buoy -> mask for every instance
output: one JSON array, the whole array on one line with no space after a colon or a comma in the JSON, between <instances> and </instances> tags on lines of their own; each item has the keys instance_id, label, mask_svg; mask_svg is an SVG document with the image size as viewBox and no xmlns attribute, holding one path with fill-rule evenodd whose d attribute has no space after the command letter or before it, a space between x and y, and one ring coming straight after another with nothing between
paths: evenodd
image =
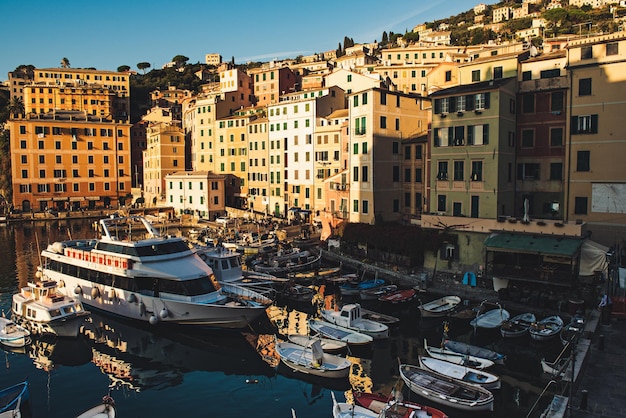
<instances>
[{"instance_id":1,"label":"buoy","mask_svg":"<svg viewBox=\"0 0 626 418\"><path fill-rule=\"evenodd\" d=\"M140 302L139 305L140 314L142 317L145 313L146 307L145 309L145 304L142 302Z\"/></svg>"},{"instance_id":2,"label":"buoy","mask_svg":"<svg viewBox=\"0 0 626 418\"><path fill-rule=\"evenodd\" d=\"M91 295L92 299L95 299L100 297L100 292L98 288L97 287L93 287L91 291Z\"/></svg>"},{"instance_id":3,"label":"buoy","mask_svg":"<svg viewBox=\"0 0 626 418\"><path fill-rule=\"evenodd\" d=\"M157 324L159 320L157 316L155 315L151 315L149 319L149 323L152 325L156 325Z\"/></svg>"},{"instance_id":4,"label":"buoy","mask_svg":"<svg viewBox=\"0 0 626 418\"><path fill-rule=\"evenodd\" d=\"M42 272L38 270L37 272L36 270L35 276L37 279L41 279L42 275Z\"/></svg>"},{"instance_id":5,"label":"buoy","mask_svg":"<svg viewBox=\"0 0 626 418\"><path fill-rule=\"evenodd\" d=\"M168 312L167 308L164 307L160 312L159 315L161 319L164 319L168 317L169 316L169 312Z\"/></svg>"},{"instance_id":6,"label":"buoy","mask_svg":"<svg viewBox=\"0 0 626 418\"><path fill-rule=\"evenodd\" d=\"M136 295L131 293L128 298L128 302L133 303L135 303L137 300L136 296L134 296Z\"/></svg>"},{"instance_id":7,"label":"buoy","mask_svg":"<svg viewBox=\"0 0 626 418\"><path fill-rule=\"evenodd\" d=\"M115 291L112 287L109 291L109 295L108 295L110 300L116 300L117 298L117 296Z\"/></svg>"},{"instance_id":8,"label":"buoy","mask_svg":"<svg viewBox=\"0 0 626 418\"><path fill-rule=\"evenodd\" d=\"M77 285L74 290L74 293L77 295L81 295L83 292L81 287L79 286L81 285Z\"/></svg>"}]
</instances>

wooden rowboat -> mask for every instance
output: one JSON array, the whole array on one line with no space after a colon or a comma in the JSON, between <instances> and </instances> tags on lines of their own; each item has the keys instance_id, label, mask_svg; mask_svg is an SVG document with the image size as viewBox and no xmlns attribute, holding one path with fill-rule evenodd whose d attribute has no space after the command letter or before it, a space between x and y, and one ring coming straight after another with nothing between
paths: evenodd
<instances>
[{"instance_id":1,"label":"wooden rowboat","mask_svg":"<svg viewBox=\"0 0 626 418\"><path fill-rule=\"evenodd\" d=\"M424 304L420 304L419 308L422 318L433 318L446 316L450 312L454 311L461 301L461 298L458 296L445 296L443 297Z\"/></svg>"}]
</instances>

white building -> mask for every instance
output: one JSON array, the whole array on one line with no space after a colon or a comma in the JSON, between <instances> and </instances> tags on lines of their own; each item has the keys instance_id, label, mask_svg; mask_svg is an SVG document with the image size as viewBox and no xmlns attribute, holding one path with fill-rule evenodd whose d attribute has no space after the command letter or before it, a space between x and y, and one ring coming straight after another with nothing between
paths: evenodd
<instances>
[{"instance_id":1,"label":"white building","mask_svg":"<svg viewBox=\"0 0 626 418\"><path fill-rule=\"evenodd\" d=\"M212 219L215 215L224 213L225 207L225 199L224 176L220 176L206 171L180 171L166 175L165 179L166 189L166 201L168 205L174 208L175 213L180 214L190 214L200 218Z\"/></svg>"}]
</instances>

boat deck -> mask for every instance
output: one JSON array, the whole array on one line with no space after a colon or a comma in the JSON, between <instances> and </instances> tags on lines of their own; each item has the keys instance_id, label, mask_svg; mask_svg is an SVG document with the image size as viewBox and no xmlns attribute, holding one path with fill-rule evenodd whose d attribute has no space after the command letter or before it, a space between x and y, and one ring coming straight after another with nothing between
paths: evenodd
<instances>
[{"instance_id":1,"label":"boat deck","mask_svg":"<svg viewBox=\"0 0 626 418\"><path fill-rule=\"evenodd\" d=\"M482 393L469 387L463 386L422 373L416 373L412 368L405 368L404 373L411 381L417 385L431 390L440 394L470 401L477 401L483 399Z\"/></svg>"}]
</instances>

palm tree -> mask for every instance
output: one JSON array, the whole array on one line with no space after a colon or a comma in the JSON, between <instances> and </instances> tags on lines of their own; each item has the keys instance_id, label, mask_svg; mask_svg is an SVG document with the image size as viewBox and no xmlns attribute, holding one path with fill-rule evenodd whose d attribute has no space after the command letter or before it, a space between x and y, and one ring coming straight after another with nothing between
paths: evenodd
<instances>
[{"instance_id":1,"label":"palm tree","mask_svg":"<svg viewBox=\"0 0 626 418\"><path fill-rule=\"evenodd\" d=\"M19 116L23 115L24 113L25 108L23 100L21 97L13 97L10 102L8 106L8 111L9 109L10 114L17 118Z\"/></svg>"},{"instance_id":2,"label":"palm tree","mask_svg":"<svg viewBox=\"0 0 626 418\"><path fill-rule=\"evenodd\" d=\"M61 68L70 68L70 63L68 58L64 57L64 59L63 57L60 64L61 66Z\"/></svg>"}]
</instances>

